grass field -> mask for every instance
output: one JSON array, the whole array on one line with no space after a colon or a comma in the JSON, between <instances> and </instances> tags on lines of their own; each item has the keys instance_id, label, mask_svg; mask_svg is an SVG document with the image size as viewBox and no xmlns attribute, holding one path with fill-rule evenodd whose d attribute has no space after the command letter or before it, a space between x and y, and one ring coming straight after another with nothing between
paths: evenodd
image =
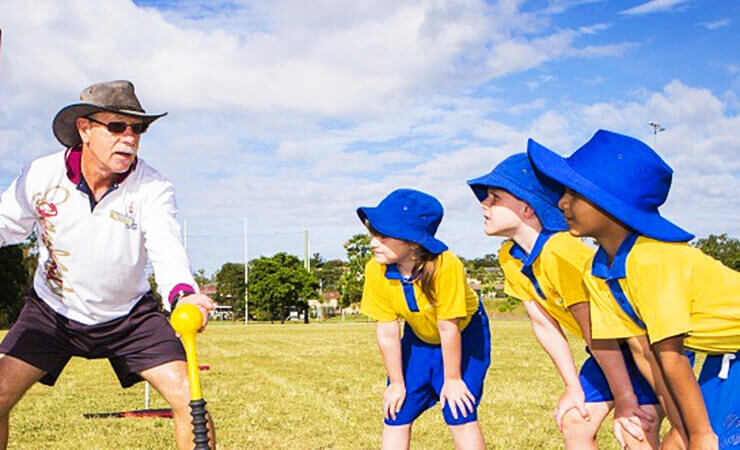
<instances>
[{"instance_id":1,"label":"grass field","mask_svg":"<svg viewBox=\"0 0 740 450\"><path fill-rule=\"evenodd\" d=\"M220 448L236 449L257 448L378 448L380 440L381 419L380 402L385 382L384 371L374 340L374 325L369 323L259 325L249 326L213 323L198 339L199 363L211 365L211 370L202 374L204 396L216 422ZM11 414L11 448L38 449L62 448L109 449L139 448L146 449L173 448L170 419L82 419L83 412L113 411L142 408L144 387L141 383L129 389L121 389L107 360L91 361L75 358L69 364L54 387L35 385ZM543 350L537 345L526 320L491 320L493 353L479 418L490 448L511 449L562 448L561 441L550 414L563 385ZM414 426L412 446L425 449L451 448L453 444L437 407L422 416ZM603 448L616 448L609 420L598 438ZM585 356L582 346L572 346L579 364ZM152 407L166 407L164 401L155 393Z\"/></svg>"}]
</instances>

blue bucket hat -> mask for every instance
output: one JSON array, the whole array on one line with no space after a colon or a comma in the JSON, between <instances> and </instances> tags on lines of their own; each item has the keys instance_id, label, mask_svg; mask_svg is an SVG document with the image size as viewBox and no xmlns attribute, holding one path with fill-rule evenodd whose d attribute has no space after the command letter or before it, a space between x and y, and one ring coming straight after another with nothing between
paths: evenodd
<instances>
[{"instance_id":1,"label":"blue bucket hat","mask_svg":"<svg viewBox=\"0 0 740 450\"><path fill-rule=\"evenodd\" d=\"M528 149L528 154L535 168L547 177L577 192L626 225L643 235L663 241L680 242L691 240L694 236L661 216L657 208L666 201L671 184L673 171L649 146L635 138L600 129L590 140L566 159L533 141Z\"/></svg>"},{"instance_id":2,"label":"blue bucket hat","mask_svg":"<svg viewBox=\"0 0 740 450\"><path fill-rule=\"evenodd\" d=\"M449 247L434 237L443 216L443 208L440 202L431 195L412 189L399 189L392 192L387 196L375 207L361 207L357 209L357 214L363 222L367 220L372 228L383 235L416 243L435 255L444 252Z\"/></svg>"},{"instance_id":3,"label":"blue bucket hat","mask_svg":"<svg viewBox=\"0 0 740 450\"><path fill-rule=\"evenodd\" d=\"M557 207L558 201L562 194L562 189L549 180L539 179L536 175L526 154L518 153L507 158L500 163L489 173L480 177L468 180L469 185L480 202L484 201L488 195L488 188L494 188L503 189L519 199L529 204L537 216L544 229L555 231L568 230L567 224L561 212ZM535 141L529 139L529 145Z\"/></svg>"}]
</instances>

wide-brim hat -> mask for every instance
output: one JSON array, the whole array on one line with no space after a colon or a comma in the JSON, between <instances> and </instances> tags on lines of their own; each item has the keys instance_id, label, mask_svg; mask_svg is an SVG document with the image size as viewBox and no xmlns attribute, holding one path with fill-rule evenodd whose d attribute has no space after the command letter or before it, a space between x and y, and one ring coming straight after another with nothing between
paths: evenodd
<instances>
[{"instance_id":1,"label":"wide-brim hat","mask_svg":"<svg viewBox=\"0 0 740 450\"><path fill-rule=\"evenodd\" d=\"M434 237L443 216L443 208L440 202L431 195L412 189L399 189L392 192L387 196L375 207L361 207L356 210L361 221L369 223L370 227L382 235L394 238L416 243L433 254L440 254L448 249L447 244Z\"/></svg>"},{"instance_id":2,"label":"wide-brim hat","mask_svg":"<svg viewBox=\"0 0 740 450\"><path fill-rule=\"evenodd\" d=\"M567 224L561 212L557 207L558 200L562 194L562 189L553 189L552 184L538 178L533 169L526 153L520 153L511 156L502 161L489 173L480 177L472 179L467 182L479 201L483 202L488 196L488 188L495 188L502 189L528 204L534 211L544 229L555 231L563 231L568 229ZM531 138L528 142L534 142Z\"/></svg>"},{"instance_id":3,"label":"wide-brim hat","mask_svg":"<svg viewBox=\"0 0 740 450\"><path fill-rule=\"evenodd\" d=\"M62 145L68 148L82 144L76 123L77 118L85 117L98 112L110 112L139 118L148 125L157 119L166 115L168 113L154 114L147 114L136 97L133 84L126 80L117 80L92 85L84 89L80 95L80 103L71 104L61 109L54 118L52 127L54 135Z\"/></svg>"},{"instance_id":4,"label":"wide-brim hat","mask_svg":"<svg viewBox=\"0 0 740 450\"><path fill-rule=\"evenodd\" d=\"M565 158L534 142L528 147L528 155L533 165L541 174L578 193L630 228L647 237L670 242L682 242L691 240L694 236L661 216L657 208L666 201L672 178L672 169L648 146L635 138L600 129L592 138L569 157Z\"/></svg>"}]
</instances>

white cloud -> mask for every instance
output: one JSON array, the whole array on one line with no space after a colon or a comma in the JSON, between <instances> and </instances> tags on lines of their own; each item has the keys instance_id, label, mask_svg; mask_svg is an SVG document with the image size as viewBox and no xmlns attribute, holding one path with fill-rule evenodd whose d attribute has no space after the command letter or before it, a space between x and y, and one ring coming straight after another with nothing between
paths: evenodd
<instances>
[{"instance_id":1,"label":"white cloud","mask_svg":"<svg viewBox=\"0 0 740 450\"><path fill-rule=\"evenodd\" d=\"M87 83L124 77L133 79L146 109L171 112L144 136L140 155L175 183L183 216L188 218L194 255L200 246L212 246L211 257L240 252L241 218L249 217L251 255L283 250L301 252L299 231L311 229L313 250L330 257L342 256L341 240L363 230L353 213L358 204L372 204L397 186L419 187L440 197L448 211L440 235L462 255L479 255L495 249L495 243L481 234L478 207L464 180L485 173L509 154L524 151L528 136L558 151L568 152L585 141L596 128L605 127L651 139L645 122L656 119L669 129L659 137L667 159L678 171L668 212L695 231L739 232L729 213L738 203L727 192L738 192L736 166L738 118L712 91L673 81L659 91L632 95L626 99L579 104L548 96L544 89L531 101L504 102L507 88L496 79L539 68L529 79L548 82L545 63L570 58L620 55L628 44L601 39L599 46L589 45L589 37L606 29L602 23L574 29L559 29L550 24L556 9L577 7L580 1L550 2L551 11L522 11L521 1L509 0L491 4L472 0L400 2L304 2L258 1L210 9L190 2L176 3L164 11L114 0L49 2L3 1L0 8L3 25L3 63L0 76L0 183L4 188L25 161L59 149L50 132L50 120L61 106L71 102ZM690 204L702 204L703 220L689 210ZM474 93L485 83L487 95Z\"/></svg>"},{"instance_id":2,"label":"white cloud","mask_svg":"<svg viewBox=\"0 0 740 450\"><path fill-rule=\"evenodd\" d=\"M699 25L704 27L709 30L714 30L720 28L725 27L731 24L732 20L729 18L725 18L719 20L708 22L702 22L697 25Z\"/></svg>"},{"instance_id":3,"label":"white cloud","mask_svg":"<svg viewBox=\"0 0 740 450\"><path fill-rule=\"evenodd\" d=\"M689 0L651 0L649 1L634 7L621 11L620 14L625 15L643 15L661 12L673 11L689 2Z\"/></svg>"}]
</instances>

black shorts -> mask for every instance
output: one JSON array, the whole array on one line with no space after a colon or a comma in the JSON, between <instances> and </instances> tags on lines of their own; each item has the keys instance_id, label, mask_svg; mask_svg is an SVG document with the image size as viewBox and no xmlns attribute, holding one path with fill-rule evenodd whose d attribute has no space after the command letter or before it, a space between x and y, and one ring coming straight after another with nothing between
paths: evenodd
<instances>
[{"instance_id":1,"label":"black shorts","mask_svg":"<svg viewBox=\"0 0 740 450\"><path fill-rule=\"evenodd\" d=\"M76 356L89 359L108 358L122 386L129 387L142 380L138 373L171 361L186 359L183 347L166 318L158 309L157 301L148 293L137 303L128 315L101 324L87 325L71 320L55 312L32 290L25 299L25 304L18 319L0 344L0 353L15 357L46 372L40 383L52 386L71 357Z\"/></svg>"}]
</instances>

